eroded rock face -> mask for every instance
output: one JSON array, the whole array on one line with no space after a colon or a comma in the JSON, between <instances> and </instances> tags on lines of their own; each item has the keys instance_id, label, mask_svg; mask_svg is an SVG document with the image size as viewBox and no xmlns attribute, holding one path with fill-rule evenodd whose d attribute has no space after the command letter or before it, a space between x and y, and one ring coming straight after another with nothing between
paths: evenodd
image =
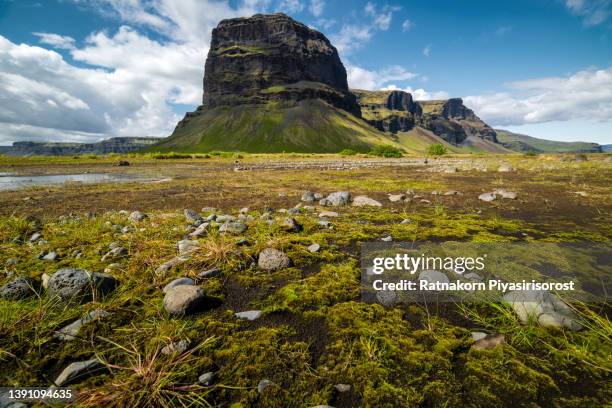
<instances>
[{"instance_id":1,"label":"eroded rock face","mask_svg":"<svg viewBox=\"0 0 612 408\"><path fill-rule=\"evenodd\" d=\"M258 14L248 18L237 18L224 20L213 30L211 43L205 66L203 107L207 108L219 106L233 106L239 104L265 103L270 100L297 100L313 98L321 98L340 108L359 116L360 110L355 98L348 90L346 71L335 48L323 34L304 25L283 14L266 15Z\"/></svg>"}]
</instances>

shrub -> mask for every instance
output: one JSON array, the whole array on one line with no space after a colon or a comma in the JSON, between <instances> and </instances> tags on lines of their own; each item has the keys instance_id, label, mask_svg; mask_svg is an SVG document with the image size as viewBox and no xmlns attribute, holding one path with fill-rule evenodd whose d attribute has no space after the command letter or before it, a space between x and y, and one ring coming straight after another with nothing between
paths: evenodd
<instances>
[{"instance_id":1,"label":"shrub","mask_svg":"<svg viewBox=\"0 0 612 408\"><path fill-rule=\"evenodd\" d=\"M358 153L354 150L349 148L345 149L344 149L338 153L342 156L350 156L355 155Z\"/></svg>"},{"instance_id":2,"label":"shrub","mask_svg":"<svg viewBox=\"0 0 612 408\"><path fill-rule=\"evenodd\" d=\"M151 156L155 159L188 159L192 157L190 154L182 154L174 152L164 153L156 153Z\"/></svg>"},{"instance_id":3,"label":"shrub","mask_svg":"<svg viewBox=\"0 0 612 408\"><path fill-rule=\"evenodd\" d=\"M376 156L390 158L398 158L403 156L402 150L390 145L378 145L373 147L369 153L370 154Z\"/></svg>"},{"instance_id":4,"label":"shrub","mask_svg":"<svg viewBox=\"0 0 612 408\"><path fill-rule=\"evenodd\" d=\"M443 155L447 153L447 151L446 147L441 144L433 144L428 147L428 154L431 155L438 156Z\"/></svg>"}]
</instances>

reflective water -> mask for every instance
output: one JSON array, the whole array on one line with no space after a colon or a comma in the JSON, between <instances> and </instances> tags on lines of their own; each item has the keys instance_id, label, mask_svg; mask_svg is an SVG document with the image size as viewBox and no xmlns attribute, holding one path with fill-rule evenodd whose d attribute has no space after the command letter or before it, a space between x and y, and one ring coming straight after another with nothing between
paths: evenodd
<instances>
[{"instance_id":1,"label":"reflective water","mask_svg":"<svg viewBox=\"0 0 612 408\"><path fill-rule=\"evenodd\" d=\"M66 183L89 183L112 182L123 182L143 179L137 175L125 174L106 174L102 173L59 175L25 176L21 176L7 175L7 173L0 173L0 190L13 190L33 186L56 185Z\"/></svg>"}]
</instances>

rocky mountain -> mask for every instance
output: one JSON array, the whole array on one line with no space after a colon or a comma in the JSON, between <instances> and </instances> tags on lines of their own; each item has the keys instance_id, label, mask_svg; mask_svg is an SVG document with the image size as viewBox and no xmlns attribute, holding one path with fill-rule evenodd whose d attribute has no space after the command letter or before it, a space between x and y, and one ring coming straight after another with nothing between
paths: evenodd
<instances>
[{"instance_id":1,"label":"rocky mountain","mask_svg":"<svg viewBox=\"0 0 612 408\"><path fill-rule=\"evenodd\" d=\"M496 129L496 133L501 144L509 149L519 152L548 153L598 153L605 151L603 147L596 143L582 142L561 142L541 139L500 129Z\"/></svg>"},{"instance_id":2,"label":"rocky mountain","mask_svg":"<svg viewBox=\"0 0 612 408\"><path fill-rule=\"evenodd\" d=\"M12 146L4 146L0 149L0 153L13 156L52 155L58 155L100 154L117 153L127 153L137 151L150 146L159 141L159 138L151 137L116 137L93 143L73 143L51 142L14 142Z\"/></svg>"},{"instance_id":3,"label":"rocky mountain","mask_svg":"<svg viewBox=\"0 0 612 408\"><path fill-rule=\"evenodd\" d=\"M364 119L380 130L393 133L406 132L417 126L430 131L446 141L454 145L460 145L471 136L477 137L497 144L496 132L479 118L468 108L464 105L462 99L456 98L445 100L421 101L414 101L410 93L396 90L392 91L375 91L353 90L362 109L362 114Z\"/></svg>"}]
</instances>

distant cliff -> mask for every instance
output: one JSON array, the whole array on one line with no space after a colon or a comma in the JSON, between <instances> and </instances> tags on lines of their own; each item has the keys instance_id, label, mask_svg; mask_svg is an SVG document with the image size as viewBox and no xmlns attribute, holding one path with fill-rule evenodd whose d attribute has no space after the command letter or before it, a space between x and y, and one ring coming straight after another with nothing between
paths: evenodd
<instances>
[{"instance_id":1,"label":"distant cliff","mask_svg":"<svg viewBox=\"0 0 612 408\"><path fill-rule=\"evenodd\" d=\"M393 133L409 131L417 126L430 131L451 144L461 144L471 135L497 144L496 132L464 105L462 99L456 98L445 100L421 101L414 101L411 94L403 91L375 91L353 90L358 99L364 119L380 130Z\"/></svg>"},{"instance_id":2,"label":"distant cliff","mask_svg":"<svg viewBox=\"0 0 612 408\"><path fill-rule=\"evenodd\" d=\"M116 137L93 143L74 143L52 142L16 142L11 146L6 146L0 147L0 154L4 154L13 156L52 155L58 156L67 155L92 154L127 153L136 151L152 145L160 140L159 138L149 137Z\"/></svg>"},{"instance_id":3,"label":"distant cliff","mask_svg":"<svg viewBox=\"0 0 612 408\"><path fill-rule=\"evenodd\" d=\"M604 147L596 143L584 142L564 142L540 139L526 135L514 133L506 130L496 129L498 137L499 143L512 150L519 152L546 153L599 153L605 151Z\"/></svg>"}]
</instances>

